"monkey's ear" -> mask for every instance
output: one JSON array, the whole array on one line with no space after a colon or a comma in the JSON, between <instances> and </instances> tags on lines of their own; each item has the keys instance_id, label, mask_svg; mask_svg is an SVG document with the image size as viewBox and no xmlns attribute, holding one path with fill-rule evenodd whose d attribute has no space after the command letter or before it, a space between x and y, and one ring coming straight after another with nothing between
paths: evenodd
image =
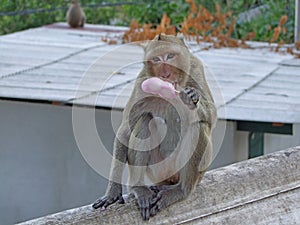
<instances>
[{"instance_id":1,"label":"monkey's ear","mask_svg":"<svg viewBox=\"0 0 300 225\"><path fill-rule=\"evenodd\" d=\"M161 35L162 37L162 33L160 33L154 37L153 40L154 41L158 41L162 39Z\"/></svg>"},{"instance_id":2,"label":"monkey's ear","mask_svg":"<svg viewBox=\"0 0 300 225\"><path fill-rule=\"evenodd\" d=\"M157 40L161 40L161 33L160 33L157 38Z\"/></svg>"}]
</instances>

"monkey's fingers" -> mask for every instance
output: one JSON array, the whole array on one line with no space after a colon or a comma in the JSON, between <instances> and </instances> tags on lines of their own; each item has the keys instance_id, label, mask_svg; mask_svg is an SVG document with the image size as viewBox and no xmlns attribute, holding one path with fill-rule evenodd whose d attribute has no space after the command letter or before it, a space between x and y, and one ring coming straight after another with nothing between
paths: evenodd
<instances>
[{"instance_id":1,"label":"monkey's fingers","mask_svg":"<svg viewBox=\"0 0 300 225\"><path fill-rule=\"evenodd\" d=\"M155 205L151 208L150 212L150 216L153 217L154 216L159 212L158 205Z\"/></svg>"},{"instance_id":2,"label":"monkey's fingers","mask_svg":"<svg viewBox=\"0 0 300 225\"><path fill-rule=\"evenodd\" d=\"M101 199L97 199L92 205L93 208L96 209L100 207L102 207L102 206L104 203L105 202Z\"/></svg>"},{"instance_id":3,"label":"monkey's fingers","mask_svg":"<svg viewBox=\"0 0 300 225\"><path fill-rule=\"evenodd\" d=\"M152 202L151 198L145 197L139 197L137 200L137 201L143 220L149 220L150 216L151 200Z\"/></svg>"},{"instance_id":4,"label":"monkey's fingers","mask_svg":"<svg viewBox=\"0 0 300 225\"><path fill-rule=\"evenodd\" d=\"M153 201L152 208L151 206L150 212L150 216L155 216L160 210L160 205L156 203L160 200L161 197L156 198L158 197L156 197Z\"/></svg>"},{"instance_id":5,"label":"monkey's fingers","mask_svg":"<svg viewBox=\"0 0 300 225\"><path fill-rule=\"evenodd\" d=\"M150 215L153 216L155 216L163 207L164 209L164 201L162 192L165 192L163 191L159 193L158 193L156 197L153 199L152 206L150 211Z\"/></svg>"},{"instance_id":6,"label":"monkey's fingers","mask_svg":"<svg viewBox=\"0 0 300 225\"><path fill-rule=\"evenodd\" d=\"M105 206L103 205L106 204L108 200L108 197L104 196L105 197L102 197L98 199L93 203L92 207L95 209Z\"/></svg>"},{"instance_id":7,"label":"monkey's fingers","mask_svg":"<svg viewBox=\"0 0 300 225\"><path fill-rule=\"evenodd\" d=\"M110 205L116 202L117 200L120 203L124 203L124 198L123 200L122 194L121 196L111 197L113 198L106 196L102 197L95 201L92 206L95 210L96 209L101 207L106 208Z\"/></svg>"},{"instance_id":8,"label":"monkey's fingers","mask_svg":"<svg viewBox=\"0 0 300 225\"><path fill-rule=\"evenodd\" d=\"M196 104L198 103L200 97L198 93L194 88L190 87L185 87L179 94L179 95L184 104L185 104L191 109L192 109L196 108Z\"/></svg>"},{"instance_id":9,"label":"monkey's fingers","mask_svg":"<svg viewBox=\"0 0 300 225\"><path fill-rule=\"evenodd\" d=\"M121 204L125 204L125 201L122 195L120 198L119 196L118 203Z\"/></svg>"},{"instance_id":10,"label":"monkey's fingers","mask_svg":"<svg viewBox=\"0 0 300 225\"><path fill-rule=\"evenodd\" d=\"M199 95L195 89L191 87L187 87L185 90L187 94L194 104L197 104L199 100Z\"/></svg>"}]
</instances>

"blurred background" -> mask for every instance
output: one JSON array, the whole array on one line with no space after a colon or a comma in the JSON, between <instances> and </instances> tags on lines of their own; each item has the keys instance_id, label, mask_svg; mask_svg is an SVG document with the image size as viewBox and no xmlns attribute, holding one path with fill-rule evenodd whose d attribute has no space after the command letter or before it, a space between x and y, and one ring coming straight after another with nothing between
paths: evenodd
<instances>
[{"instance_id":1,"label":"blurred background","mask_svg":"<svg viewBox=\"0 0 300 225\"><path fill-rule=\"evenodd\" d=\"M279 21L282 16L286 15L288 19L285 25L285 31L280 34L277 40L286 43L292 43L294 36L294 24L295 4L295 0L197 0L193 1L185 0L158 0L154 1L148 0L130 1L126 0L122 1L110 0L105 1L87 0L81 0L80 2L87 17L87 23L94 24L103 24L124 26L128 26L133 19L141 24L147 23L158 24L165 12L171 19L171 24L179 27L184 20L190 13L190 4L193 2L204 7L211 13L216 12L216 4L219 6L222 12L229 12L235 20L235 30L231 33L232 38L240 39L255 31L255 36L250 38L256 41L270 41L273 35L273 29L277 27ZM65 17L70 1L66 0L53 0L49 1L29 0L1 0L0 9L0 35L40 26L57 22L65 21ZM257 9L262 13L256 13Z\"/></svg>"}]
</instances>

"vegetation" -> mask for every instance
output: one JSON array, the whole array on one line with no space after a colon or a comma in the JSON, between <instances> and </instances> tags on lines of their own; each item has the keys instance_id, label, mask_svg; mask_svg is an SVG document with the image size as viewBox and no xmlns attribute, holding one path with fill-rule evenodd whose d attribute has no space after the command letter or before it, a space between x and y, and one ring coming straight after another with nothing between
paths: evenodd
<instances>
[{"instance_id":1,"label":"vegetation","mask_svg":"<svg viewBox=\"0 0 300 225\"><path fill-rule=\"evenodd\" d=\"M63 10L59 10L52 12L38 12L29 14L21 15L21 11L22 12L26 10L49 9L53 8L53 5L58 6L63 6L63 0L52 0L50 4L49 1L27 0L0 0L1 4L0 5L0 10L1 14L0 19L0 34L5 34L33 27L37 27L45 24L52 23L56 21L60 21L64 16ZM11 11L11 15L7 14Z\"/></svg>"},{"instance_id":2,"label":"vegetation","mask_svg":"<svg viewBox=\"0 0 300 225\"><path fill-rule=\"evenodd\" d=\"M32 0L0 0L0 35L35 27L37 27L56 22L60 22L65 21L65 17L68 7L70 0L52 0L48 1ZM86 22L96 24L109 24L111 19L116 17L117 15L116 11L114 7L94 7L90 7L84 8L85 13L88 19ZM81 5L88 5L99 4L99 1L93 0L81 0Z\"/></svg>"},{"instance_id":3,"label":"vegetation","mask_svg":"<svg viewBox=\"0 0 300 225\"><path fill-rule=\"evenodd\" d=\"M87 23L100 24L111 24L128 26L134 20L138 24L150 24L154 28L161 23L161 18L166 14L170 20L170 25L182 29L184 26L184 21L197 19L197 15L200 5L202 12L214 17L219 16L223 16L223 21L217 20L205 21L212 29L198 31L191 27L185 27L190 32L194 29L195 32L206 37L211 37L222 21L224 30L218 30L219 34L230 35L230 38L237 39L249 38L258 41L269 41L289 43L293 42L294 28L294 0L193 0L158 0L154 1L150 0L145 0L133 1L137 4L129 4L119 5L120 1L114 0L105 1L117 5L111 6L99 7L100 1L94 0L81 0L81 3L87 16ZM31 0L0 0L0 34L5 34L21 30L56 22L65 21L65 16L69 1L67 0L53 0L49 1ZM261 5L267 6L260 15L250 21L241 21L237 20L239 14L246 11ZM283 25L279 22L283 15L286 20ZM196 21L190 24L196 25ZM130 0L124 0L125 3Z\"/></svg>"},{"instance_id":4,"label":"vegetation","mask_svg":"<svg viewBox=\"0 0 300 225\"><path fill-rule=\"evenodd\" d=\"M294 38L294 24L295 0L260 0L261 4L264 4L268 6L268 8L265 8L260 16L254 19L249 22L239 23L236 24L236 37L239 38L243 37L247 33L255 31L256 35L254 38L255 41L265 41L267 42L271 40L274 33L273 32L276 27L278 27L281 17L287 15L287 20L285 24L285 29L281 31L277 40L279 42L292 43Z\"/></svg>"}]
</instances>

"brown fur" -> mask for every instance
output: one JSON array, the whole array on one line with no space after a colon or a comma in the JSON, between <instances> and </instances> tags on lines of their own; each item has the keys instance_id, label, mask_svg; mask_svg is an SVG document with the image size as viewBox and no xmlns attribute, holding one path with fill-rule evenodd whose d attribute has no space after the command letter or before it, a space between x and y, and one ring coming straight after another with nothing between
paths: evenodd
<instances>
[{"instance_id":1,"label":"brown fur","mask_svg":"<svg viewBox=\"0 0 300 225\"><path fill-rule=\"evenodd\" d=\"M203 66L201 62L191 54L181 38L167 35L159 35L145 46L145 65L137 78L133 92L123 112L123 120L116 137L114 148L114 160L111 170L110 182L105 196L94 203L94 208L105 207L118 200L122 201L121 180L121 175L126 162L129 166L129 184L130 190L136 197L143 219L147 220L157 212L175 202L186 198L202 178L210 163L212 150L211 133L216 121L216 108L210 91L205 79ZM174 99L168 100L145 93L141 89L142 82L153 76L157 76L175 83L182 88L193 88L200 97L199 101L196 105L184 99L182 94ZM145 186L144 181L145 175L151 180L154 186L150 187ZM158 55L163 63L156 63Z\"/></svg>"},{"instance_id":2,"label":"brown fur","mask_svg":"<svg viewBox=\"0 0 300 225\"><path fill-rule=\"evenodd\" d=\"M72 3L69 8L67 12L66 19L70 27L76 28L77 27L83 27L85 22L86 17L85 16L84 12L79 3L79 0L73 0Z\"/></svg>"}]
</instances>

